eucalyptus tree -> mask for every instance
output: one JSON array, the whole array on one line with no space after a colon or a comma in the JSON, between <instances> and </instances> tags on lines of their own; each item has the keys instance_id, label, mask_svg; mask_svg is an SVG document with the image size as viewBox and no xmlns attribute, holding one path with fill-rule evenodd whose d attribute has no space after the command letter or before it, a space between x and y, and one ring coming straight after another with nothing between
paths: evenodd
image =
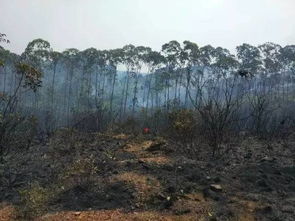
<instances>
[{"instance_id":1,"label":"eucalyptus tree","mask_svg":"<svg viewBox=\"0 0 295 221\"><path fill-rule=\"evenodd\" d=\"M212 66L215 60L215 57L216 49L210 45L208 45L201 47L199 50L199 59L200 65L201 67L197 73L198 78L201 77L201 80L214 77L212 74L211 69Z\"/></svg>"},{"instance_id":2,"label":"eucalyptus tree","mask_svg":"<svg viewBox=\"0 0 295 221\"><path fill-rule=\"evenodd\" d=\"M181 67L181 60L182 49L180 43L176 41L170 41L170 42L163 45L162 47L162 51L161 51L165 57L167 63L166 72L167 76L166 83L167 91L167 95L165 95L167 104L166 108L169 110L169 104L170 96L169 92L170 86L170 78L176 79L175 80L175 84L174 99L176 102L177 98L177 94L178 84L181 77L180 73Z\"/></svg>"},{"instance_id":3,"label":"eucalyptus tree","mask_svg":"<svg viewBox=\"0 0 295 221\"><path fill-rule=\"evenodd\" d=\"M106 78L108 67L107 61L108 59L108 53L110 53L106 50L99 51L98 49L97 53L96 64L95 86L95 106L98 107L102 105L103 105L105 96L105 86Z\"/></svg>"},{"instance_id":4,"label":"eucalyptus tree","mask_svg":"<svg viewBox=\"0 0 295 221\"><path fill-rule=\"evenodd\" d=\"M189 91L189 95L193 105L198 109L202 108L208 105L213 102L215 102L217 107L222 99L226 98L229 94L233 96L233 91L227 91L234 89L236 81L236 75L232 75L237 69L239 64L234 55L233 55L226 49L219 47L213 48L210 44L199 49L195 54L195 58L193 63L202 67L197 69L191 77L191 87L196 94L193 97L191 91Z\"/></svg>"},{"instance_id":5,"label":"eucalyptus tree","mask_svg":"<svg viewBox=\"0 0 295 221\"><path fill-rule=\"evenodd\" d=\"M41 72L45 73L46 72L46 68L49 66L50 62L50 53L52 50L49 42L39 38L29 42L24 52L22 53L21 58L24 62L31 65L36 68L38 68ZM34 96L33 105L35 110L36 110L40 109L42 104L41 95L41 91L37 91L37 93L31 94ZM49 104L47 100L45 100L43 105L47 106L46 107L45 110L48 109ZM44 75L43 78L43 82L48 76ZM50 115L49 111L46 115Z\"/></svg>"},{"instance_id":6,"label":"eucalyptus tree","mask_svg":"<svg viewBox=\"0 0 295 221\"><path fill-rule=\"evenodd\" d=\"M242 70L251 73L251 75L257 74L262 72L263 70L263 66L262 57L260 51L257 47L247 44L243 44L241 45L236 47L237 54L238 60L240 64L240 70Z\"/></svg>"},{"instance_id":7,"label":"eucalyptus tree","mask_svg":"<svg viewBox=\"0 0 295 221\"><path fill-rule=\"evenodd\" d=\"M97 64L98 55L98 51L94 48L89 48L79 53L80 59L82 62L82 78L80 84L81 85L79 89L80 90L79 94L78 103L80 103L84 100L85 101L87 101L87 109L91 108L92 85L92 75L95 71L95 67ZM78 109L80 108L79 106Z\"/></svg>"},{"instance_id":8,"label":"eucalyptus tree","mask_svg":"<svg viewBox=\"0 0 295 221\"><path fill-rule=\"evenodd\" d=\"M9 85L10 83L10 91L12 90L13 84L12 85L13 79L12 80L13 74L9 74L9 72L13 71L13 64L19 60L19 56L10 52L9 50L5 50L4 48L0 48L0 69L2 72L3 78L2 83L3 81L2 92L4 94L7 92L9 92L9 88L8 90L6 89Z\"/></svg>"},{"instance_id":9,"label":"eucalyptus tree","mask_svg":"<svg viewBox=\"0 0 295 221\"><path fill-rule=\"evenodd\" d=\"M123 113L124 114L126 113L127 99L128 101L129 91L130 78L135 74L136 62L135 58L136 52L136 48L135 46L130 44L123 47L123 56L122 63L125 65L127 73L126 75L126 79L124 83L123 89L123 93L121 94L125 97L122 99L121 110L121 115L120 119L121 118Z\"/></svg>"},{"instance_id":10,"label":"eucalyptus tree","mask_svg":"<svg viewBox=\"0 0 295 221\"><path fill-rule=\"evenodd\" d=\"M263 67L262 57L260 51L257 47L247 44L243 44L241 45L236 47L237 52L237 56L240 64L240 70L250 73L251 76L255 76L253 84L254 85L249 87L253 87L254 90L261 90L261 82L258 75L264 72Z\"/></svg>"},{"instance_id":11,"label":"eucalyptus tree","mask_svg":"<svg viewBox=\"0 0 295 221\"><path fill-rule=\"evenodd\" d=\"M6 38L6 34L0 33L0 44L2 42L6 43L10 43L10 41Z\"/></svg>"},{"instance_id":12,"label":"eucalyptus tree","mask_svg":"<svg viewBox=\"0 0 295 221\"><path fill-rule=\"evenodd\" d=\"M240 103L245 90L243 88L239 88L239 77L236 73L239 67L239 63L236 59L234 55L231 54L229 50L220 47L216 47L214 55L214 62L211 66L214 72L216 84L220 89L216 90L217 93L214 98L215 102L219 102L222 103L221 107L226 113L231 111L232 105L236 105L235 109L237 110ZM221 101L219 101L215 98L218 98L221 97ZM227 116L227 114L224 115Z\"/></svg>"},{"instance_id":13,"label":"eucalyptus tree","mask_svg":"<svg viewBox=\"0 0 295 221\"><path fill-rule=\"evenodd\" d=\"M153 111L154 101L154 93L157 82L155 78L154 82L153 83L153 79L157 73L156 70L160 68L164 63L165 65L165 58L159 52L155 51L150 51L144 56L144 60L147 67L148 73L148 89L146 103L146 117L149 107L150 95L152 95L151 104L152 102L152 108L151 112Z\"/></svg>"},{"instance_id":14,"label":"eucalyptus tree","mask_svg":"<svg viewBox=\"0 0 295 221\"><path fill-rule=\"evenodd\" d=\"M291 72L295 75L295 45L288 45L282 48L281 47L280 54L280 60L284 69L284 71Z\"/></svg>"},{"instance_id":15,"label":"eucalyptus tree","mask_svg":"<svg viewBox=\"0 0 295 221\"><path fill-rule=\"evenodd\" d=\"M268 42L264 44L258 46L258 48L260 51L262 57L263 67L264 65L264 70L269 73L276 73L280 72L282 67L282 63L280 61L281 54L282 48L280 45L274 43Z\"/></svg>"},{"instance_id":16,"label":"eucalyptus tree","mask_svg":"<svg viewBox=\"0 0 295 221\"><path fill-rule=\"evenodd\" d=\"M73 98L73 94L72 87L74 75L75 68L79 66L80 59L79 55L79 51L78 49L70 48L72 49L68 49L63 52L62 52L65 64L67 68L66 77L64 85L64 91L65 89L64 96L64 112L66 113L67 125L68 127L70 124L70 114L71 106L73 109L73 104L72 102Z\"/></svg>"},{"instance_id":17,"label":"eucalyptus tree","mask_svg":"<svg viewBox=\"0 0 295 221\"><path fill-rule=\"evenodd\" d=\"M134 86L132 104L132 115L134 115L136 106L138 101L137 95L138 91L138 79L139 73L140 73L142 68L145 64L146 58L151 51L151 48L142 46L139 46L135 48L134 59L133 59L135 67L134 77L135 81Z\"/></svg>"},{"instance_id":18,"label":"eucalyptus tree","mask_svg":"<svg viewBox=\"0 0 295 221\"><path fill-rule=\"evenodd\" d=\"M167 63L164 57L164 60L163 67L161 67L155 70L153 78L154 78L154 82L152 85L152 95L156 96L155 97L155 106L156 106L158 110L156 111L160 111L161 108L165 108L166 112L167 110L168 103L167 100L167 79L169 75L169 74L167 71L166 65ZM152 103L152 109L154 109L153 102Z\"/></svg>"},{"instance_id":19,"label":"eucalyptus tree","mask_svg":"<svg viewBox=\"0 0 295 221\"><path fill-rule=\"evenodd\" d=\"M108 51L107 56L108 65L110 66L111 70L111 85L110 102L109 117L111 121L111 126L114 119L113 118L113 104L115 87L116 83L117 73L117 68L120 63L122 63L123 55L123 49L116 49Z\"/></svg>"},{"instance_id":20,"label":"eucalyptus tree","mask_svg":"<svg viewBox=\"0 0 295 221\"><path fill-rule=\"evenodd\" d=\"M210 73L212 74L211 78L205 80L207 100L202 99L200 100L205 101L205 106L211 103L218 108L227 112L232 104L233 98L237 84L238 84L236 75L234 74L237 70L239 62L235 58L235 56L230 53L229 50L220 47L216 47L213 55L211 55L212 62L210 66Z\"/></svg>"},{"instance_id":21,"label":"eucalyptus tree","mask_svg":"<svg viewBox=\"0 0 295 221\"><path fill-rule=\"evenodd\" d=\"M214 57L214 62L212 65L212 66L217 68L219 73L221 73L222 75L226 75L229 73L227 72L235 71L237 68L239 64L238 62L233 54L231 54L229 50L221 47L217 47L215 50Z\"/></svg>"},{"instance_id":22,"label":"eucalyptus tree","mask_svg":"<svg viewBox=\"0 0 295 221\"><path fill-rule=\"evenodd\" d=\"M186 82L185 89L186 87L185 100L185 105L187 108L189 92L190 83L191 85L192 72L197 69L200 64L200 59L199 61L200 56L200 52L199 48L197 44L189 41L185 41L183 42L184 46L184 51L183 55L185 56L182 56L186 62Z\"/></svg>"},{"instance_id":23,"label":"eucalyptus tree","mask_svg":"<svg viewBox=\"0 0 295 221\"><path fill-rule=\"evenodd\" d=\"M200 64L201 64L203 68L209 67L214 61L215 52L215 48L214 47L210 45L208 45L201 47L199 50L199 54L200 54L199 58Z\"/></svg>"},{"instance_id":24,"label":"eucalyptus tree","mask_svg":"<svg viewBox=\"0 0 295 221\"><path fill-rule=\"evenodd\" d=\"M32 64L33 65L35 65L35 67L44 68L43 64L44 65L47 65L50 58L50 53L52 50L49 42L42 39L35 39L28 44L23 54L22 55L22 59Z\"/></svg>"},{"instance_id":25,"label":"eucalyptus tree","mask_svg":"<svg viewBox=\"0 0 295 221\"><path fill-rule=\"evenodd\" d=\"M12 94L13 94L13 89L17 82L13 72L14 70L14 64L18 62L20 60L19 56L15 54L10 52L9 50L5 50L4 48L0 46L0 70L2 71L3 75L3 85L2 92L0 97L0 101L3 101L8 94L8 96ZM6 43L10 43L10 42L6 37L6 35L0 33L0 42ZM9 85L10 87L9 91L5 88ZM8 73L10 69L11 74L8 74ZM8 82L7 79L7 74L8 76Z\"/></svg>"},{"instance_id":26,"label":"eucalyptus tree","mask_svg":"<svg viewBox=\"0 0 295 221\"><path fill-rule=\"evenodd\" d=\"M6 34L0 33L0 44L2 42L6 43L10 43L11 42L7 39L6 38ZM0 67L3 67L4 65L4 63L1 59L0 61ZM3 50L4 48L0 46L0 49Z\"/></svg>"},{"instance_id":27,"label":"eucalyptus tree","mask_svg":"<svg viewBox=\"0 0 295 221\"><path fill-rule=\"evenodd\" d=\"M269 93L274 93L275 91L273 90L276 85L280 84L280 82L276 81L271 82L266 80L271 79L271 76L275 75L279 76L283 84L284 89L286 87L285 86L284 82L288 81L288 75L286 76L283 70L281 59L280 61L281 54L280 53L282 48L280 45L269 42L266 43L258 46L258 48L260 51L263 68L262 70L264 75L264 79L262 82L263 86L263 90L269 89L268 90ZM286 89L287 91L288 94L288 85Z\"/></svg>"},{"instance_id":28,"label":"eucalyptus tree","mask_svg":"<svg viewBox=\"0 0 295 221\"><path fill-rule=\"evenodd\" d=\"M214 77L211 70L215 59L215 48L210 45L207 45L200 48L194 53L193 57L193 61L196 65L193 72L191 73L190 78L191 86L189 91L188 92L189 97L192 103L195 107L198 106L198 108L202 104L204 96L204 87L206 83L209 80L213 79ZM192 96L192 92L196 92L194 96Z\"/></svg>"},{"instance_id":29,"label":"eucalyptus tree","mask_svg":"<svg viewBox=\"0 0 295 221\"><path fill-rule=\"evenodd\" d=\"M294 89L295 66L295 45L288 45L280 49L280 60L282 64L282 72L284 72L290 75L291 75L291 80L293 87L293 92L292 90L293 96L294 98L295 94Z\"/></svg>"},{"instance_id":30,"label":"eucalyptus tree","mask_svg":"<svg viewBox=\"0 0 295 221\"><path fill-rule=\"evenodd\" d=\"M108 51L99 51L93 48L87 49L81 52L76 49L69 49L62 53L52 51L49 43L41 39L37 39L29 43L21 57L0 48L0 60L4 60L0 63L1 79L4 84L1 88L5 94L10 83L10 94L12 94L20 79L9 73L14 73L13 63L20 60L37 68L46 74L42 79L45 83L41 92L42 100L47 102L41 111L49 110L53 115L63 114L68 121L68 126L72 108L81 112L82 102L85 110L93 110L94 102L96 107L95 111L102 110L102 117L108 116L109 122L113 122L116 117L115 110L120 110L120 119L129 112L135 115L139 103L143 104L146 117L149 111L153 111L155 106L164 106L168 112L172 100L184 103L185 107L189 107L188 101L190 100L200 108L203 98L203 106L209 101L208 94L214 93L222 98L223 94L222 89L226 89L231 80L238 80L241 86L249 81L251 86L258 91L266 88L264 84L272 77L289 82L290 72L295 73L295 46L290 45L283 48L273 43L266 43L257 47L246 44L237 47L237 57L233 56L228 50L220 47L215 48L209 45L199 48L197 44L189 41L184 41L182 46L178 41L172 41L162 46L161 52L152 51L149 47L127 45L122 48ZM261 73L259 80L240 78L229 73L239 73L238 68L244 73ZM122 79L118 77L118 70L121 64L125 66L126 72ZM33 102L34 93L28 93L25 98ZM35 98L35 112L41 107ZM64 110L58 111L58 107L65 105ZM142 70L147 71L147 75L140 75ZM281 86L279 81L272 81L276 85ZM1 42L6 37L0 34ZM29 103L23 99L24 107ZM281 73L278 77L270 74ZM273 91L272 85L266 84ZM290 87L290 82L284 89ZM142 95L142 102L138 100ZM3 68L3 62L7 63ZM48 88L49 94L45 93ZM210 86L215 90L210 90ZM60 94L59 90L64 90ZM219 89L222 93L217 93Z\"/></svg>"},{"instance_id":31,"label":"eucalyptus tree","mask_svg":"<svg viewBox=\"0 0 295 221\"><path fill-rule=\"evenodd\" d=\"M51 91L51 111L53 114L54 116L55 108L55 92L56 76L58 64L61 62L62 58L62 54L56 51L51 51L50 54L49 53L52 69L53 74L52 74Z\"/></svg>"}]
</instances>

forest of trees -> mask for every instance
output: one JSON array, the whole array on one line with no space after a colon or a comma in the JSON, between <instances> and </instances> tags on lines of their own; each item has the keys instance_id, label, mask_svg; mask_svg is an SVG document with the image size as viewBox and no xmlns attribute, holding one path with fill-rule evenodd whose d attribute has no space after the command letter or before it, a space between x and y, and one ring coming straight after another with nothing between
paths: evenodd
<instances>
[{"instance_id":1,"label":"forest of trees","mask_svg":"<svg viewBox=\"0 0 295 221\"><path fill-rule=\"evenodd\" d=\"M235 55L225 48L219 47L215 48L210 45L200 47L195 43L188 41L181 43L174 41L164 44L160 52L153 51L150 47L127 45L122 48L110 50L99 50L92 48L81 51L73 48L60 52L54 51L51 47L49 42L39 39L30 42L23 53L19 55L12 53L4 48L7 41L2 34L1 39L3 47L0 48L0 57L1 63L0 72L1 110L2 116L10 107L10 112L19 113L23 116L36 118L39 129L48 133L60 127L73 127L93 131L101 131L132 119L142 126L158 129L166 126L168 114L174 111L185 109L197 111L210 130L223 130L225 127L240 131L249 130L257 132L275 130L284 125L291 125L294 119L292 112L294 106L295 88L294 82L295 68L295 46L291 45L283 47L273 43L265 43L257 47L247 44L237 45ZM27 67L29 74L22 75Z\"/></svg>"}]
</instances>

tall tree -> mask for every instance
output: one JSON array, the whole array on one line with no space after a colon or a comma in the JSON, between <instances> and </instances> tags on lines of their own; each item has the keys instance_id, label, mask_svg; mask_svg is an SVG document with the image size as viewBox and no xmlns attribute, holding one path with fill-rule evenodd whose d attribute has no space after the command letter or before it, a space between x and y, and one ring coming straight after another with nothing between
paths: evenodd
<instances>
[{"instance_id":1,"label":"tall tree","mask_svg":"<svg viewBox=\"0 0 295 221\"><path fill-rule=\"evenodd\" d=\"M133 45L127 45L123 47L123 55L124 53L123 59L122 61L126 68L127 72L126 78L123 89L123 93L122 93L124 97L122 101L123 102L121 106L123 111L120 112L123 114L127 113L126 112L126 108L129 94L129 89L130 79L133 75L134 77L135 69L135 65L136 67L135 61L136 47Z\"/></svg>"},{"instance_id":2,"label":"tall tree","mask_svg":"<svg viewBox=\"0 0 295 221\"><path fill-rule=\"evenodd\" d=\"M72 102L73 98L73 94L72 87L73 79L74 75L75 67L79 66L79 51L78 49L70 48L72 49L67 49L67 50L63 52L64 61L65 61L67 69L68 69L66 73L66 79L64 87L65 91L64 98L64 110L66 114L67 126L71 125L70 124L70 118L71 106L73 109L73 105L74 106Z\"/></svg>"},{"instance_id":3,"label":"tall tree","mask_svg":"<svg viewBox=\"0 0 295 221\"><path fill-rule=\"evenodd\" d=\"M58 65L62 58L62 54L58 52L54 51L51 51L50 56L49 54L50 58L52 67L52 72L53 72L52 76L51 89L50 94L51 92L51 111L55 116L55 104L54 100L56 95L55 94L55 89L56 77L57 69Z\"/></svg>"},{"instance_id":4,"label":"tall tree","mask_svg":"<svg viewBox=\"0 0 295 221\"><path fill-rule=\"evenodd\" d=\"M133 76L135 80L133 93L132 108L132 114L134 117L135 110L138 100L137 96L138 90L138 80L139 74L142 68L145 64L146 58L151 51L151 48L147 47L140 46L135 48L134 59L135 69L134 76Z\"/></svg>"},{"instance_id":5,"label":"tall tree","mask_svg":"<svg viewBox=\"0 0 295 221\"><path fill-rule=\"evenodd\" d=\"M280 53L282 49L282 48L280 45L269 42L258 46L258 50L259 49L262 56L262 63L263 61L264 70L269 73L277 73L281 70L282 66L282 64L280 61Z\"/></svg>"},{"instance_id":6,"label":"tall tree","mask_svg":"<svg viewBox=\"0 0 295 221\"><path fill-rule=\"evenodd\" d=\"M80 52L79 56L82 63L82 72L81 85L79 95L79 103L84 100L87 104L87 109L91 108L91 104L92 86L92 75L95 71L95 65L97 65L98 53L98 51L94 48L90 48Z\"/></svg>"},{"instance_id":7,"label":"tall tree","mask_svg":"<svg viewBox=\"0 0 295 221\"><path fill-rule=\"evenodd\" d=\"M177 98L177 93L178 85L180 77L180 66L181 62L180 57L181 59L182 49L180 43L176 41L170 41L170 42L163 45L162 48L162 52L167 62L166 72L167 74L166 85L167 89L167 93L166 98L167 96L166 103L167 101L166 107L168 111L169 109L169 105L170 95L169 91L170 87L170 78L173 78L175 81L175 85L174 90L175 88L174 95L175 102Z\"/></svg>"},{"instance_id":8,"label":"tall tree","mask_svg":"<svg viewBox=\"0 0 295 221\"><path fill-rule=\"evenodd\" d=\"M164 63L165 65L165 59L159 52L153 51L149 51L149 52L144 58L145 62L147 66L148 72L148 89L146 103L146 118L149 108L150 95L152 94L152 98L151 100L152 106L152 110L153 108L154 100L154 93L152 93L153 86L155 86L156 82L155 80L153 83L153 79L156 73L156 70L160 68Z\"/></svg>"},{"instance_id":9,"label":"tall tree","mask_svg":"<svg viewBox=\"0 0 295 221\"><path fill-rule=\"evenodd\" d=\"M111 87L110 100L110 104L109 117L112 123L113 121L113 104L115 87L117 75L117 66L122 62L123 56L123 50L121 49L113 49L115 50L111 50L106 54L108 55L107 59L110 67L111 67L111 79L112 84Z\"/></svg>"},{"instance_id":10,"label":"tall tree","mask_svg":"<svg viewBox=\"0 0 295 221\"><path fill-rule=\"evenodd\" d=\"M191 81L192 76L191 76L193 71L197 69L200 64L200 51L198 45L192 42L188 41L184 41L184 60L186 60L186 82L185 89L186 87L185 100L185 106L187 107L188 104L189 88Z\"/></svg>"},{"instance_id":11,"label":"tall tree","mask_svg":"<svg viewBox=\"0 0 295 221\"><path fill-rule=\"evenodd\" d=\"M257 47L247 44L242 44L244 45L237 46L237 56L239 60L241 65L241 69L243 69L252 73L257 73L263 70L261 53Z\"/></svg>"},{"instance_id":12,"label":"tall tree","mask_svg":"<svg viewBox=\"0 0 295 221\"><path fill-rule=\"evenodd\" d=\"M22 52L21 58L24 62L29 64L36 68L37 68L42 71L41 72L45 73L45 69L47 68L50 63L50 53L52 50L49 42L45 40L41 39L36 39L30 42L29 42L24 52L23 54ZM41 96L40 91L35 92L37 93L32 94L34 97L34 109L37 110L40 108ZM47 102L46 104L48 108L49 103ZM49 114L49 112L46 113Z\"/></svg>"}]
</instances>

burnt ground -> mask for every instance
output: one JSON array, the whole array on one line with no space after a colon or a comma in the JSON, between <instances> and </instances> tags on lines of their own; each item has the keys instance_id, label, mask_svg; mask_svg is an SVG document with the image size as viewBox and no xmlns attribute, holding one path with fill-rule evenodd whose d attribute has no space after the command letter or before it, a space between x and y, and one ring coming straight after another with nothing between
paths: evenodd
<instances>
[{"instance_id":1,"label":"burnt ground","mask_svg":"<svg viewBox=\"0 0 295 221\"><path fill-rule=\"evenodd\" d=\"M270 220L295 221L295 139L291 138L286 142L266 142L251 137L224 147L223 157L212 160L210 148L205 145L198 147L194 155L184 150L186 146L163 138L150 135L140 135L136 136L121 134L85 134L68 130L64 130L59 132L44 145L37 144L26 150L14 150L5 159L6 163L0 167L0 220L116 220L227 220L239 221Z\"/></svg>"}]
</instances>

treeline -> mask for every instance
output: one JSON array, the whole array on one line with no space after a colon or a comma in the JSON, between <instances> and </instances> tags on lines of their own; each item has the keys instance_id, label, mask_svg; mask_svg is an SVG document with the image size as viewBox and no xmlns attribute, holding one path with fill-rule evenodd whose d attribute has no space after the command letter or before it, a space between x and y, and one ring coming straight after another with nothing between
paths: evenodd
<instances>
[{"instance_id":1,"label":"treeline","mask_svg":"<svg viewBox=\"0 0 295 221\"><path fill-rule=\"evenodd\" d=\"M251 130L260 133L264 131L277 130L281 125L293 125L295 58L295 44L283 47L273 43L266 43L257 47L247 44L236 47L236 53L232 54L229 50L221 47L216 48L209 45L201 47L192 42L188 41L181 43L174 41L164 44L161 51L154 51L149 47L129 45L117 49L107 50L99 50L92 48L81 51L73 48L60 52L54 51L48 42L39 38L29 43L24 52L20 55L15 54L1 47L0 52L1 65L0 70L0 85L2 112L9 97L13 97L14 113L20 113L25 116L35 116L38 121L39 128L49 133L59 127L74 127L87 130L100 131L131 120L139 122L140 125L157 129L165 127L172 112L185 109L196 111L206 123L208 130L213 131L215 138L219 139L221 131L229 127L234 130ZM20 63L35 68L34 85L37 72L43 73L38 86L33 90L23 87L24 84L31 85L27 78L30 74L23 77L15 64Z\"/></svg>"}]
</instances>

